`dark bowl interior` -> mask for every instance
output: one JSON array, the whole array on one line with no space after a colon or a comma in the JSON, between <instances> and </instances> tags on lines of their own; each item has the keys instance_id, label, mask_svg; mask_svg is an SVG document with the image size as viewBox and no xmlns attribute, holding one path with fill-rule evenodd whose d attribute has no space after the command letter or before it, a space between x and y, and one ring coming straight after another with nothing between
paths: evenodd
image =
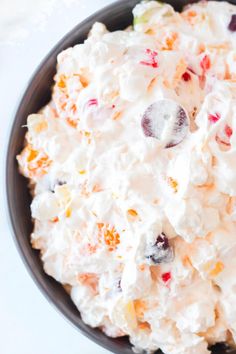
<instances>
[{"instance_id":1,"label":"dark bowl interior","mask_svg":"<svg viewBox=\"0 0 236 354\"><path fill-rule=\"evenodd\" d=\"M36 283L47 298L61 313L85 335L94 341L112 352L120 354L129 354L133 353L127 338L117 339L109 338L97 329L93 329L84 324L78 311L63 287L52 278L45 274L39 257L39 253L31 248L30 241L30 234L32 230L32 225L30 211L30 205L31 199L27 185L27 180L19 174L15 156L22 150L24 137L26 131L24 127L28 115L37 111L50 100L51 88L56 68L56 58L58 53L67 48L76 44L84 41L92 25L96 20L105 23L109 30L113 31L124 28L132 23L132 9L139 0L121 0L109 6L90 17L77 26L66 36L61 40L43 61L34 75L22 99L16 114L10 136L6 164L6 185L9 214L15 240L22 258ZM178 11L188 3L194 1L180 0L168 0ZM223 346L219 345L213 349L213 353L224 354L226 351ZM231 351L232 354L236 354L236 351Z\"/></svg>"}]
</instances>

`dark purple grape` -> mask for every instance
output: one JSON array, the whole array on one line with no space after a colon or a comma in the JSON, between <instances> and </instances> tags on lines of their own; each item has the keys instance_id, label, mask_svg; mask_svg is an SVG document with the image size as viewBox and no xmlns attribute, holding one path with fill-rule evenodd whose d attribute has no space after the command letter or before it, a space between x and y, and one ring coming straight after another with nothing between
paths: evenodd
<instances>
[{"instance_id":1,"label":"dark purple grape","mask_svg":"<svg viewBox=\"0 0 236 354\"><path fill-rule=\"evenodd\" d=\"M165 234L166 233L162 233L159 235L158 236L154 245L156 247L159 249L163 249L166 250L170 247L169 245L169 241Z\"/></svg>"},{"instance_id":2,"label":"dark purple grape","mask_svg":"<svg viewBox=\"0 0 236 354\"><path fill-rule=\"evenodd\" d=\"M233 354L232 349L228 344L224 343L218 343L213 346L210 346L209 348L212 354L231 354L229 353Z\"/></svg>"},{"instance_id":3,"label":"dark purple grape","mask_svg":"<svg viewBox=\"0 0 236 354\"><path fill-rule=\"evenodd\" d=\"M172 262L174 258L174 254L173 249L170 245L167 236L163 233L161 233L157 238L155 243L148 249L146 258L149 260L151 264L155 264L166 263Z\"/></svg>"},{"instance_id":4,"label":"dark purple grape","mask_svg":"<svg viewBox=\"0 0 236 354\"><path fill-rule=\"evenodd\" d=\"M142 128L145 136L155 138L159 140L164 144L165 148L169 148L173 147L182 142L189 130L189 119L187 114L183 107L176 102L172 100L168 99L163 99L154 103L147 108L143 115L141 123Z\"/></svg>"},{"instance_id":5,"label":"dark purple grape","mask_svg":"<svg viewBox=\"0 0 236 354\"><path fill-rule=\"evenodd\" d=\"M231 17L230 24L229 22L228 28L230 31L235 32L236 30L236 14L233 14Z\"/></svg>"}]
</instances>

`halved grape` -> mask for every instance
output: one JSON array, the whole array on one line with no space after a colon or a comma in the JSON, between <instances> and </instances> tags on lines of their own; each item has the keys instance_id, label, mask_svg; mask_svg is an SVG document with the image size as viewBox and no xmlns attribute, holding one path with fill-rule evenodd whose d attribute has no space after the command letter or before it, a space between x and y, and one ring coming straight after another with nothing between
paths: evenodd
<instances>
[{"instance_id":1,"label":"halved grape","mask_svg":"<svg viewBox=\"0 0 236 354\"><path fill-rule=\"evenodd\" d=\"M228 28L231 32L235 32L236 30L236 14L233 14L231 17L230 24L229 22Z\"/></svg>"},{"instance_id":2,"label":"halved grape","mask_svg":"<svg viewBox=\"0 0 236 354\"><path fill-rule=\"evenodd\" d=\"M172 262L174 259L174 252L172 247L170 246L169 241L166 235L162 232L157 238L155 244L150 247L147 251L147 253L146 258L149 260L150 264L154 264L167 263Z\"/></svg>"},{"instance_id":3,"label":"halved grape","mask_svg":"<svg viewBox=\"0 0 236 354\"><path fill-rule=\"evenodd\" d=\"M142 15L139 14L137 15L135 10L133 22L134 27L135 26L141 24L145 24L149 22L152 15L157 14L160 9L162 11L161 15L164 17L172 16L174 13L173 9L169 6L165 6L167 5L165 3L161 1L155 0L157 4L156 3L157 6L146 9L146 11L142 13ZM163 10L164 7L164 12Z\"/></svg>"},{"instance_id":4,"label":"halved grape","mask_svg":"<svg viewBox=\"0 0 236 354\"><path fill-rule=\"evenodd\" d=\"M175 146L182 142L189 130L189 118L184 108L174 101L169 99L162 99L150 105L144 113L142 118L141 125L145 136L155 138L161 141L166 148L170 148Z\"/></svg>"},{"instance_id":5,"label":"halved grape","mask_svg":"<svg viewBox=\"0 0 236 354\"><path fill-rule=\"evenodd\" d=\"M135 25L148 23L151 16L157 11L158 7L153 7L155 8L150 8L145 10L141 15L139 14L137 15L136 13L134 16L133 24L135 27ZM163 4L160 3L161 7Z\"/></svg>"}]
</instances>

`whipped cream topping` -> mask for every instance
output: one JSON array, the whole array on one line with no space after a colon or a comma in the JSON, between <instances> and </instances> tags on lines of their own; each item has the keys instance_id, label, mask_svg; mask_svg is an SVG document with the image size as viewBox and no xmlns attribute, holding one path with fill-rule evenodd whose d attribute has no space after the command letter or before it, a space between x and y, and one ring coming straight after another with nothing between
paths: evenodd
<instances>
[{"instance_id":1,"label":"whipped cream topping","mask_svg":"<svg viewBox=\"0 0 236 354\"><path fill-rule=\"evenodd\" d=\"M100 328L110 337L129 336L136 352L153 352L159 348L166 354L210 354L209 346L219 342L236 343L235 307L236 303L236 280L234 273L236 262L236 76L236 36L233 24L236 7L225 2L204 2L190 5L179 14L169 5L150 0L139 4L134 9L134 27L110 33L102 23L95 23L86 41L64 51L59 55L51 101L38 113L29 116L27 122L26 144L18 159L21 173L29 179L33 197L31 208L34 228L31 238L33 248L40 249L45 271L66 287L86 324ZM182 107L188 116L188 133L173 146L166 148L161 139L145 135L142 128L143 116L150 106L164 99ZM155 119L165 113L156 111ZM170 114L170 107L166 105L166 115ZM175 131L169 128L168 138Z\"/></svg>"}]
</instances>

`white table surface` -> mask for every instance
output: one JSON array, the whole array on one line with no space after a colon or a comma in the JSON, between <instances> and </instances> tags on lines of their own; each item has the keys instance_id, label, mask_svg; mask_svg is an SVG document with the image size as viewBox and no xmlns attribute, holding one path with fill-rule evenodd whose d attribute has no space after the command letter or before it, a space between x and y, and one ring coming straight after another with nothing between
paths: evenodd
<instances>
[{"instance_id":1,"label":"white table surface","mask_svg":"<svg viewBox=\"0 0 236 354\"><path fill-rule=\"evenodd\" d=\"M1 170L0 175L0 268L0 354L104 354L109 352L93 343L82 335L70 324L51 306L40 292L27 272L18 254L13 241L6 216L4 193L4 160L8 136L16 108L30 77L41 60L60 38L77 24L89 15L106 5L112 3L112 0L72 0L69 7L65 0L57 0L54 11L47 17L42 28L31 25L30 30L30 35L18 41L9 44L1 42L1 31L0 36L0 155ZM10 6L11 1L0 0L0 14L4 3ZM37 0L30 1L37 5ZM18 0L19 6L22 2Z\"/></svg>"}]
</instances>

